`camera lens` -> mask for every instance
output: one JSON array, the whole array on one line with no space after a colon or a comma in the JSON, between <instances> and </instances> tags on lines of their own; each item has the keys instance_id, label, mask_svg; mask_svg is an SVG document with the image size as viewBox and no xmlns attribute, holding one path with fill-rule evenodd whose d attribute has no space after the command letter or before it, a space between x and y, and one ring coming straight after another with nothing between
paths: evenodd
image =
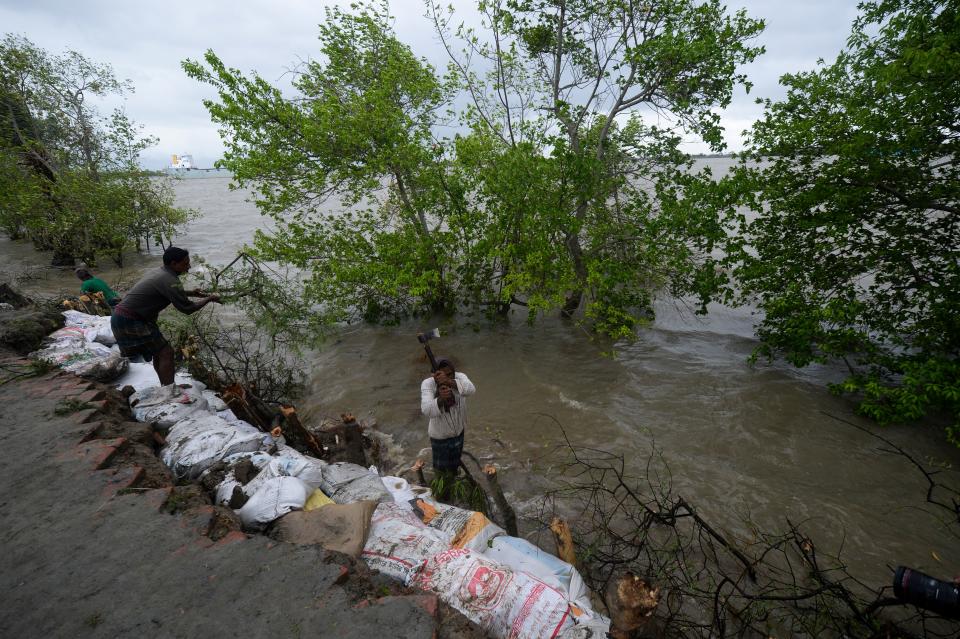
<instances>
[{"instance_id":1,"label":"camera lens","mask_svg":"<svg viewBox=\"0 0 960 639\"><path fill-rule=\"evenodd\" d=\"M910 568L899 566L895 572L893 585L895 596L900 600L949 618L960 619L960 585L940 580Z\"/></svg>"}]
</instances>

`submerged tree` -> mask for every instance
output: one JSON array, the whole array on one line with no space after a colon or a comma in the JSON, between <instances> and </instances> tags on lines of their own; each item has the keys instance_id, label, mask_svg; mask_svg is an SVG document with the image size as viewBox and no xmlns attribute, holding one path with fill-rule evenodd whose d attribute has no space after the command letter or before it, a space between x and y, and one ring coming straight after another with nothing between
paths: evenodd
<instances>
[{"instance_id":1,"label":"submerged tree","mask_svg":"<svg viewBox=\"0 0 960 639\"><path fill-rule=\"evenodd\" d=\"M764 314L758 330L763 343L761 355L781 355L797 366L840 359L848 365L851 376L835 390L862 394L861 412L882 422L910 420L944 409L955 419L949 434L960 445L960 165L958 159L960 132L960 4L951 0L887 0L863 3L846 48L833 63L811 72L783 76L788 95L782 102L768 103L766 115L750 133L748 164L740 172L756 193L757 220L743 226L742 246L730 253L738 260L736 273L747 294L756 298Z\"/></svg>"},{"instance_id":2,"label":"submerged tree","mask_svg":"<svg viewBox=\"0 0 960 639\"><path fill-rule=\"evenodd\" d=\"M138 167L139 154L157 141L140 135L138 128L121 109L103 117L90 101L112 95L121 96L133 90L128 81L118 81L109 65L94 63L73 50L61 56L51 55L24 38L7 34L0 46L0 226L10 236L30 239L38 249L53 251L54 264L72 264L76 257L93 262L98 254L107 254L120 261L124 251L140 238L161 240L188 218L189 212L174 207L171 189L151 179Z\"/></svg>"},{"instance_id":3,"label":"submerged tree","mask_svg":"<svg viewBox=\"0 0 960 639\"><path fill-rule=\"evenodd\" d=\"M694 174L679 147L682 132L698 134L715 149L723 147L715 109L728 103L735 85L746 81L735 69L760 53L746 44L763 26L741 12L731 17L717 1L561 2L480 2L484 35L460 29L467 48L462 55L454 50L449 15L431 3L427 10L452 57L445 79L393 35L386 4L355 4L352 14L333 7L320 27L320 58L297 69L290 98L258 76L227 67L211 50L202 61L185 61L187 74L218 89L219 100L206 103L228 146L224 161L239 184L256 187L260 209L277 221L274 231L256 236L257 256L306 268L305 299L340 319L393 319L422 311L461 310L505 313L514 303L530 307L531 317L554 308L570 315L581 307L595 329L615 336L628 335L648 310L652 291L663 287L676 294L711 291L717 280L710 254L719 235L718 213L725 198L707 174ZM640 116L643 106L667 126L651 126ZM450 123L461 133L441 138L438 133ZM461 90L469 97L467 107L455 110Z\"/></svg>"},{"instance_id":4,"label":"submerged tree","mask_svg":"<svg viewBox=\"0 0 960 639\"><path fill-rule=\"evenodd\" d=\"M754 59L762 50L747 45L764 27L741 11L731 16L718 1L605 2L558 0L493 0L479 3L486 29L483 34L461 27L450 33L452 15L433 5L430 13L452 59L451 70L472 100L463 117L473 138L487 142L488 154L471 165L480 176L472 201L496 212L497 228L504 231L505 258L499 266L512 300L525 299L536 311L559 307L566 316L582 307L595 330L617 337L632 335L637 321L648 313L653 292L663 290L676 295L696 293L704 300L717 282L711 251L721 236L717 219L726 198L706 171L695 174L689 157L680 150L681 135L694 134L718 151L724 147L716 109L727 105L737 84L749 85L736 67ZM453 50L456 35L466 45L462 53Z\"/></svg>"}]
</instances>

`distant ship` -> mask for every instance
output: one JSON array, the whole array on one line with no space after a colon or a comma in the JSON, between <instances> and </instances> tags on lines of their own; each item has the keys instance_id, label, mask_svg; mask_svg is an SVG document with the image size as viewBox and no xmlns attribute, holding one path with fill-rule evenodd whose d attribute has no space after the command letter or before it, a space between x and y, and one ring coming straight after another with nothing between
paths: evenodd
<instances>
[{"instance_id":1,"label":"distant ship","mask_svg":"<svg viewBox=\"0 0 960 639\"><path fill-rule=\"evenodd\" d=\"M193 158L191 154L185 154L179 155L175 154L171 156L171 164L165 170L166 174L182 177L230 177L232 174L225 169L213 168L199 168L195 166Z\"/></svg>"},{"instance_id":2,"label":"distant ship","mask_svg":"<svg viewBox=\"0 0 960 639\"><path fill-rule=\"evenodd\" d=\"M171 165L167 168L179 170L192 170L196 168L193 164L193 160L192 155L188 154L180 155L173 154L171 157Z\"/></svg>"}]
</instances>

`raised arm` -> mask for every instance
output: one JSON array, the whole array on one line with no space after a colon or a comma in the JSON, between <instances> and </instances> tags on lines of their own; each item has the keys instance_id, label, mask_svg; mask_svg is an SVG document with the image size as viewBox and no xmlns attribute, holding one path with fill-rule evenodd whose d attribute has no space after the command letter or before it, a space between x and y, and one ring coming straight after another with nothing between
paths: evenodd
<instances>
[{"instance_id":1,"label":"raised arm","mask_svg":"<svg viewBox=\"0 0 960 639\"><path fill-rule=\"evenodd\" d=\"M476 390L475 386L467 376L463 373L457 372L455 376L460 394L463 396L468 396L474 394Z\"/></svg>"},{"instance_id":2,"label":"raised arm","mask_svg":"<svg viewBox=\"0 0 960 639\"><path fill-rule=\"evenodd\" d=\"M436 390L436 381L431 377L423 380L421 384L421 411L423 415L433 418L441 416L441 411L437 403Z\"/></svg>"}]
</instances>

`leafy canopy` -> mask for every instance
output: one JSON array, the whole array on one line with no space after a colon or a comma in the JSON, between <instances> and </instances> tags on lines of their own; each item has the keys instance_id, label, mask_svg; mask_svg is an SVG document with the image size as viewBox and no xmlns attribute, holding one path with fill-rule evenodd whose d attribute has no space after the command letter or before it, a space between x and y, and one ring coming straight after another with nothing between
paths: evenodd
<instances>
[{"instance_id":1,"label":"leafy canopy","mask_svg":"<svg viewBox=\"0 0 960 639\"><path fill-rule=\"evenodd\" d=\"M177 225L185 221L190 213L173 207L170 186L149 179L138 166L139 154L157 141L140 135L139 129L120 108L105 116L99 113L92 102L110 95L122 96L133 90L129 81L118 81L109 65L97 63L72 50L58 57L39 48L25 38L7 34L0 46L0 228L14 237L26 237L39 249L53 249L55 261L71 263L76 256L93 263L98 254L107 253L122 261L122 252L142 239L169 237Z\"/></svg>"},{"instance_id":2,"label":"leafy canopy","mask_svg":"<svg viewBox=\"0 0 960 639\"><path fill-rule=\"evenodd\" d=\"M767 102L766 115L750 132L748 159L760 164L739 171L756 195L752 204L759 217L743 226L741 245L732 249L738 277L747 296L755 296L764 315L758 330L764 355L780 354L797 366L839 359L848 364L851 376L834 390L861 395L860 412L884 422L916 419L932 411L945 410L960 420L960 181L958 146L960 97L960 18L957 2L938 0L886 0L863 3L845 50L832 62L814 71L783 76L788 96L778 103ZM959 420L950 429L955 442L960 444Z\"/></svg>"},{"instance_id":3,"label":"leafy canopy","mask_svg":"<svg viewBox=\"0 0 960 639\"><path fill-rule=\"evenodd\" d=\"M718 1L674 0L648 3L567 1L519 2L479 2L484 27L477 32L452 26L453 14L431 3L427 11L451 58L444 77L395 37L386 3L354 4L349 10L331 8L319 30L318 58L297 68L290 96L258 76L227 67L211 50L201 60L184 62L187 74L216 88L219 98L205 102L228 147L222 164L233 171L238 184L254 187L261 210L273 218L273 230L256 235L254 257L304 268L303 303L330 319L392 321L411 314L441 311L494 315L508 312L515 304L528 307L531 320L546 311L581 312L598 332L627 337L648 314L652 291L663 287L676 294L711 291L717 279L710 254L722 231L717 216L729 200L706 173L694 173L679 146L684 133L697 134L719 149L722 135L714 109L728 104L735 86L746 81L735 69L761 52L747 44L763 27L742 12L729 16ZM660 126L646 124L640 109L657 114Z\"/></svg>"}]
</instances>

